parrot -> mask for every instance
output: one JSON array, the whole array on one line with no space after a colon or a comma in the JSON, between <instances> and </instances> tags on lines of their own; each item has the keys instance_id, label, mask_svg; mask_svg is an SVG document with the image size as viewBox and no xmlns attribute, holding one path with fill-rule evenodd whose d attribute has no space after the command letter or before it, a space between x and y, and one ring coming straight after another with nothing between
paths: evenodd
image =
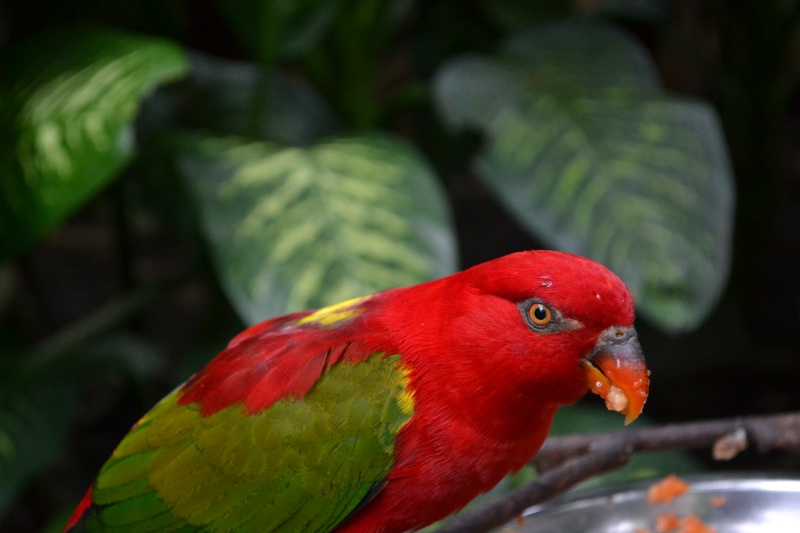
<instances>
[{"instance_id":1,"label":"parrot","mask_svg":"<svg viewBox=\"0 0 800 533\"><path fill-rule=\"evenodd\" d=\"M222 352L144 415L120 442L69 519L65 532L213 531L398 532L418 530L462 509L467 503L525 465L543 444L557 408L574 403L590 390L605 399L607 407L624 415L626 424L640 416L649 392L650 377L635 328L633 299L627 286L606 267L585 257L557 251L529 250L500 257L439 279L407 287L393 288L333 305L268 319L236 335Z\"/></svg>"}]
</instances>

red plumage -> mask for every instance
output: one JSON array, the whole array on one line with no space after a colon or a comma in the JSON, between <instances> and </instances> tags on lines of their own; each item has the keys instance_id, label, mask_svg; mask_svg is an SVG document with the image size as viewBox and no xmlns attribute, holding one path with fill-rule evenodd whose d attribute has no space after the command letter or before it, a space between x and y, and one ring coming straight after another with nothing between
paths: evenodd
<instances>
[{"instance_id":1,"label":"red plumage","mask_svg":"<svg viewBox=\"0 0 800 533\"><path fill-rule=\"evenodd\" d=\"M329 366L340 360L356 363L377 351L401 355L414 401L414 414L395 439L395 463L385 484L374 498L336 530L341 532L402 531L422 527L463 507L472 497L493 487L504 476L521 468L542 445L557 407L575 402L588 388L581 362L598 346L600 336L611 327L631 328L634 317L632 297L622 282L607 269L587 259L563 253L536 251L510 255L472 268L449 277L411 287L381 292L357 303L359 312L328 329L296 325L308 312L277 318L253 327L236 337L225 351L188 382L179 402L200 404L203 415L209 415L233 403L244 402L248 413L258 413L281 397L302 397ZM532 330L521 315L521 303L533 299L544 303L563 319L561 331Z\"/></svg>"},{"instance_id":2,"label":"red plumage","mask_svg":"<svg viewBox=\"0 0 800 533\"><path fill-rule=\"evenodd\" d=\"M588 389L578 360L593 349L601 332L611 326L631 326L634 318L633 302L628 290L616 276L595 262L577 256L551 252L527 252L506 256L477 266L450 277L387 294L379 315L391 344L411 370L411 385L415 400L415 414L396 439L396 463L385 486L372 502L336 531L402 531L425 526L461 508L477 495L490 489L509 473L518 471L538 450L547 434L557 407L576 402ZM522 320L517 303L535 297L585 327L553 335L532 333Z\"/></svg>"},{"instance_id":3,"label":"red plumage","mask_svg":"<svg viewBox=\"0 0 800 533\"><path fill-rule=\"evenodd\" d=\"M635 334L633 301L627 287L605 267L582 257L558 252L536 251L508 255L445 278L410 287L390 290L315 312L307 311L276 318L250 328L233 339L227 348L184 385L176 397L179 405L197 404L203 417L235 404L243 404L245 414L257 415L281 399L302 399L334 363L359 363L376 354L398 355L405 386L413 402L413 414L395 436L391 469L383 484L368 480L379 490L336 528L337 532L399 532L421 528L458 510L477 495L490 489L508 473L518 471L538 450L546 436L557 407L575 402L590 388L616 401L607 404L635 419L646 400L649 379ZM70 522L75 523L91 504L91 489ZM531 314L541 306L542 316Z\"/></svg>"}]
</instances>

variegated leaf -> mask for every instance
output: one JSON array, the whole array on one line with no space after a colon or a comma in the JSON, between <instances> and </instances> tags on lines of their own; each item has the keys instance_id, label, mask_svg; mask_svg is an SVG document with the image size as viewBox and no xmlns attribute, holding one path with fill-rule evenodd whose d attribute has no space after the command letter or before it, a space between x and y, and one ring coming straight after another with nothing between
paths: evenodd
<instances>
[{"instance_id":1,"label":"variegated leaf","mask_svg":"<svg viewBox=\"0 0 800 533\"><path fill-rule=\"evenodd\" d=\"M560 23L513 37L496 57L470 56L452 61L436 79L436 96L443 115L452 125L476 127L486 134L487 144L476 160L477 173L522 223L554 247L589 256L614 269L630 286L640 310L667 331L693 328L708 314L725 286L730 262L734 199L733 179L721 129L714 112L706 105L663 95L642 49L626 34L607 26L584 23Z\"/></svg>"},{"instance_id":2,"label":"variegated leaf","mask_svg":"<svg viewBox=\"0 0 800 533\"><path fill-rule=\"evenodd\" d=\"M307 148L287 147L260 142L191 136L180 142L179 168L197 200L203 222L223 285L243 318L252 323L289 311L318 307L390 287L413 284L450 273L455 269L455 244L448 205L432 171L415 151L397 141L381 136L341 138Z\"/></svg>"},{"instance_id":3,"label":"variegated leaf","mask_svg":"<svg viewBox=\"0 0 800 533\"><path fill-rule=\"evenodd\" d=\"M132 157L134 150L132 123L142 99L159 84L177 77L187 70L186 58L179 48L167 41L103 30L83 30L79 32L51 33L30 41L10 51L3 59L0 87L0 243L0 260L10 258L23 251L56 225L113 178Z\"/></svg>"}]
</instances>

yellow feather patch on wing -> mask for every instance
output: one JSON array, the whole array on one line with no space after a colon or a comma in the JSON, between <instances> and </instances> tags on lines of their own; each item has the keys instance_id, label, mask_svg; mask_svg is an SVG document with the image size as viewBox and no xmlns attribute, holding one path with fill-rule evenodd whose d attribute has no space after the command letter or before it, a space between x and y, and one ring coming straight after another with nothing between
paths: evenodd
<instances>
[{"instance_id":1,"label":"yellow feather patch on wing","mask_svg":"<svg viewBox=\"0 0 800 533\"><path fill-rule=\"evenodd\" d=\"M297 321L295 325L299 325L313 324L325 327L333 325L339 322L355 317L364 310L356 305L369 297L360 297L351 299L326 307L319 309Z\"/></svg>"},{"instance_id":2,"label":"yellow feather patch on wing","mask_svg":"<svg viewBox=\"0 0 800 533\"><path fill-rule=\"evenodd\" d=\"M410 417L413 413L414 409L414 399L412 391L408 388L409 380L409 370L399 364L398 366L402 373L401 382L402 388L399 393L397 400L398 406L403 414Z\"/></svg>"}]
</instances>

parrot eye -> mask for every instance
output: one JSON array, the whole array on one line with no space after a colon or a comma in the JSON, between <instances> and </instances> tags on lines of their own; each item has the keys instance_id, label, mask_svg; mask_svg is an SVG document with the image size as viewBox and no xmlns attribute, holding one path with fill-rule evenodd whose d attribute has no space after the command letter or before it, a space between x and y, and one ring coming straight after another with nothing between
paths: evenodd
<instances>
[{"instance_id":1,"label":"parrot eye","mask_svg":"<svg viewBox=\"0 0 800 533\"><path fill-rule=\"evenodd\" d=\"M551 323L553 318L553 314L550 308L541 303L533 303L528 310L528 315L532 324L536 327L545 327Z\"/></svg>"},{"instance_id":2,"label":"parrot eye","mask_svg":"<svg viewBox=\"0 0 800 533\"><path fill-rule=\"evenodd\" d=\"M550 334L573 331L583 327L582 323L575 319L564 317L558 310L551 307L537 299L530 299L516 303L528 328L533 331L540 334Z\"/></svg>"}]
</instances>

